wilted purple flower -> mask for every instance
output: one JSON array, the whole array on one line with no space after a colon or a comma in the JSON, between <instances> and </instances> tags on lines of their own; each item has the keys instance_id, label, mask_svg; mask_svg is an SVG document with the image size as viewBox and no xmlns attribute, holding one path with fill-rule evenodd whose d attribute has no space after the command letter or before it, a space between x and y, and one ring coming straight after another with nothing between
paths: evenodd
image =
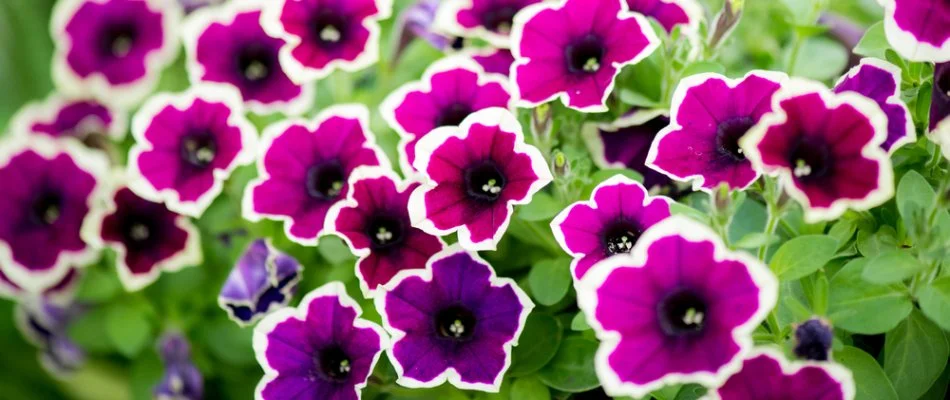
<instances>
[{"instance_id":1,"label":"wilted purple flower","mask_svg":"<svg viewBox=\"0 0 950 400\"><path fill-rule=\"evenodd\" d=\"M21 301L18 305L15 312L15 320L21 333L26 339L40 350L39 356L41 364L47 371L56 376L63 376L78 369L85 362L85 352L75 343L71 340L67 332L67 327L82 313L82 308L68 301L53 301L43 298L32 298Z\"/></svg>"},{"instance_id":2,"label":"wilted purple flower","mask_svg":"<svg viewBox=\"0 0 950 400\"><path fill-rule=\"evenodd\" d=\"M204 391L203 376L191 360L190 346L185 337L177 333L167 333L158 341L158 352L164 363L165 369L162 379L154 389L154 396L159 400L202 400Z\"/></svg>"},{"instance_id":3,"label":"wilted purple flower","mask_svg":"<svg viewBox=\"0 0 950 400\"><path fill-rule=\"evenodd\" d=\"M913 61L945 62L950 61L950 28L950 2L944 1L922 0L879 0L885 9L884 25L886 36L893 49L904 58Z\"/></svg>"},{"instance_id":4,"label":"wilted purple flower","mask_svg":"<svg viewBox=\"0 0 950 400\"><path fill-rule=\"evenodd\" d=\"M853 68L837 82L834 88L835 93L850 92L855 92L875 101L887 116L887 136L881 147L886 151L892 153L905 144L916 142L916 130L909 110L901 97L901 78L902 72L900 68L888 62L874 58L863 58L859 65Z\"/></svg>"},{"instance_id":5,"label":"wilted purple flower","mask_svg":"<svg viewBox=\"0 0 950 400\"><path fill-rule=\"evenodd\" d=\"M302 268L297 260L276 250L265 240L259 239L252 242L230 273L222 288L218 298L218 305L227 312L231 320L242 326L252 325L273 310L287 305L296 292Z\"/></svg>"},{"instance_id":6,"label":"wilted purple flower","mask_svg":"<svg viewBox=\"0 0 950 400\"><path fill-rule=\"evenodd\" d=\"M785 398L819 400L853 400L855 396L855 386L852 374L846 367L830 363L810 363L804 362L788 363L783 355L773 350L759 349L746 356L738 372L731 376L719 388L709 390L708 400L768 400Z\"/></svg>"},{"instance_id":7,"label":"wilted purple flower","mask_svg":"<svg viewBox=\"0 0 950 400\"><path fill-rule=\"evenodd\" d=\"M437 11L443 0L420 0L400 13L394 33L398 39L394 58L398 60L405 49L415 38L421 38L437 49L446 50L452 46L453 38L444 35L436 30L434 25Z\"/></svg>"},{"instance_id":8,"label":"wilted purple flower","mask_svg":"<svg viewBox=\"0 0 950 400\"><path fill-rule=\"evenodd\" d=\"M828 322L819 318L812 318L796 326L794 331L795 343L793 350L796 356L806 360L817 361L829 361L831 354L831 350L834 338L834 333L832 328Z\"/></svg>"}]
</instances>

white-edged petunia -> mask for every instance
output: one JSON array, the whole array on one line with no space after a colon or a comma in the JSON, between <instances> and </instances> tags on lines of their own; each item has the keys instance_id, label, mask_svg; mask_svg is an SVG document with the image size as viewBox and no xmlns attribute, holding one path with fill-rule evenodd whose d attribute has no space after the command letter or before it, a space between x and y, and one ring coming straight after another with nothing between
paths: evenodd
<instances>
[{"instance_id":1,"label":"white-edged petunia","mask_svg":"<svg viewBox=\"0 0 950 400\"><path fill-rule=\"evenodd\" d=\"M887 119L887 137L881 146L885 151L892 153L902 146L916 141L916 129L908 107L901 98L901 78L902 72L900 68L888 62L874 58L863 58L860 63L839 79L834 88L835 93L850 92L855 92L875 101L886 115Z\"/></svg>"},{"instance_id":2,"label":"white-edged petunia","mask_svg":"<svg viewBox=\"0 0 950 400\"><path fill-rule=\"evenodd\" d=\"M452 35L483 39L493 46L507 48L511 46L511 32L515 15L527 6L541 2L543 0L443 0L438 11L436 24L439 29Z\"/></svg>"},{"instance_id":3,"label":"white-edged petunia","mask_svg":"<svg viewBox=\"0 0 950 400\"><path fill-rule=\"evenodd\" d=\"M42 101L30 103L19 110L12 120L10 130L12 134L42 135L54 138L71 137L85 143L99 139L123 139L128 129L128 121L125 113L93 99L53 94Z\"/></svg>"},{"instance_id":4,"label":"white-edged petunia","mask_svg":"<svg viewBox=\"0 0 950 400\"><path fill-rule=\"evenodd\" d=\"M885 34L892 48L903 57L911 61L950 62L950 3L944 0L877 0L883 6L885 11L884 24Z\"/></svg>"},{"instance_id":5,"label":"white-edged petunia","mask_svg":"<svg viewBox=\"0 0 950 400\"><path fill-rule=\"evenodd\" d=\"M802 362L787 362L782 354L775 350L762 348L756 350L745 358L740 369L717 388L711 389L702 400L771 400L779 398L787 398L817 400L855 400L855 383L851 371L843 366L832 363Z\"/></svg>"},{"instance_id":6,"label":"white-edged petunia","mask_svg":"<svg viewBox=\"0 0 950 400\"><path fill-rule=\"evenodd\" d=\"M230 319L242 327L251 326L270 312L285 306L291 301L297 290L297 285L302 278L302 266L296 259L275 249L265 238L252 241L238 260L228 276L218 296L218 304L228 315Z\"/></svg>"}]
</instances>

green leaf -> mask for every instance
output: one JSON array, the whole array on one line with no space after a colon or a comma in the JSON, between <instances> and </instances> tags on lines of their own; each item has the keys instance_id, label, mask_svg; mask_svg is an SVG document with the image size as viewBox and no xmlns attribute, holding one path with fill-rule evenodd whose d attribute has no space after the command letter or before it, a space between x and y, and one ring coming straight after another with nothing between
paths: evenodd
<instances>
[{"instance_id":1,"label":"green leaf","mask_svg":"<svg viewBox=\"0 0 950 400\"><path fill-rule=\"evenodd\" d=\"M573 318L571 322L571 329L575 331L586 331L591 329L586 319L586 315L582 312L578 312Z\"/></svg>"},{"instance_id":2,"label":"green leaf","mask_svg":"<svg viewBox=\"0 0 950 400\"><path fill-rule=\"evenodd\" d=\"M856 398L864 400L899 400L892 384L882 368L874 358L860 349L848 345L841 349L834 352L834 360L851 370L857 388Z\"/></svg>"},{"instance_id":3,"label":"green leaf","mask_svg":"<svg viewBox=\"0 0 950 400\"><path fill-rule=\"evenodd\" d=\"M339 237L333 236L328 236L320 239L317 249L323 258L333 265L341 264L353 258L353 256L348 246Z\"/></svg>"},{"instance_id":4,"label":"green leaf","mask_svg":"<svg viewBox=\"0 0 950 400\"><path fill-rule=\"evenodd\" d=\"M917 399L928 390L938 378L945 367L950 356L950 346L945 335L937 325L927 319L921 313L914 311L907 319L886 335L884 350L885 357L884 364L884 371L889 376L900 399Z\"/></svg>"},{"instance_id":5,"label":"green leaf","mask_svg":"<svg viewBox=\"0 0 950 400\"><path fill-rule=\"evenodd\" d=\"M864 35L853 50L855 54L867 57L872 57L884 59L886 50L891 48L886 38L883 22L878 22L867 29Z\"/></svg>"},{"instance_id":6,"label":"green leaf","mask_svg":"<svg viewBox=\"0 0 950 400\"><path fill-rule=\"evenodd\" d=\"M950 331L950 277L943 277L927 284L921 287L917 294L919 304L922 312L925 315L946 331Z\"/></svg>"},{"instance_id":7,"label":"green leaf","mask_svg":"<svg viewBox=\"0 0 950 400\"><path fill-rule=\"evenodd\" d=\"M252 343L253 329L243 329L228 319L219 319L204 325L202 331L203 340L211 354L223 361L229 364L236 365L253 365L255 360Z\"/></svg>"},{"instance_id":8,"label":"green leaf","mask_svg":"<svg viewBox=\"0 0 950 400\"><path fill-rule=\"evenodd\" d=\"M834 224L829 230L828 235L836 240L839 245L839 250L853 238L857 230L858 222L850 218L843 218Z\"/></svg>"},{"instance_id":9,"label":"green leaf","mask_svg":"<svg viewBox=\"0 0 950 400\"><path fill-rule=\"evenodd\" d=\"M552 219L564 208L550 195L543 192L539 192L534 195L530 203L518 208L517 216L522 219L528 221L547 221Z\"/></svg>"},{"instance_id":10,"label":"green leaf","mask_svg":"<svg viewBox=\"0 0 950 400\"><path fill-rule=\"evenodd\" d=\"M684 204L677 202L672 202L670 205L671 214L676 215L683 215L700 222L709 222L709 216L703 212Z\"/></svg>"},{"instance_id":11,"label":"green leaf","mask_svg":"<svg viewBox=\"0 0 950 400\"><path fill-rule=\"evenodd\" d=\"M867 264L867 259L857 259L848 263L831 279L829 299L829 316L836 326L851 332L866 334L875 334L882 333L894 328L911 312L913 305L905 287L899 284L887 285L877 285L866 282L861 276L863 270Z\"/></svg>"},{"instance_id":12,"label":"green leaf","mask_svg":"<svg viewBox=\"0 0 950 400\"><path fill-rule=\"evenodd\" d=\"M948 389L950 389L950 364L944 368L943 373L925 394L921 396L918 400L946 400L947 398Z\"/></svg>"},{"instance_id":13,"label":"green leaf","mask_svg":"<svg viewBox=\"0 0 950 400\"><path fill-rule=\"evenodd\" d=\"M552 397L547 386L536 377L529 377L515 380L511 389L511 399L528 400L548 400Z\"/></svg>"},{"instance_id":14,"label":"green leaf","mask_svg":"<svg viewBox=\"0 0 950 400\"><path fill-rule=\"evenodd\" d=\"M641 93L627 89L619 89L619 97L620 101L626 104L643 108L656 108L662 106L658 100L652 99Z\"/></svg>"},{"instance_id":15,"label":"green leaf","mask_svg":"<svg viewBox=\"0 0 950 400\"><path fill-rule=\"evenodd\" d=\"M825 235L805 235L789 240L778 249L770 262L770 267L782 281L786 281L799 279L812 273L821 268L834 257L839 243L833 238Z\"/></svg>"},{"instance_id":16,"label":"green leaf","mask_svg":"<svg viewBox=\"0 0 950 400\"><path fill-rule=\"evenodd\" d=\"M762 232L753 232L744 236L733 244L733 247L739 249L755 249L763 246L770 245L778 242L780 238L776 235L772 235Z\"/></svg>"},{"instance_id":17,"label":"green leaf","mask_svg":"<svg viewBox=\"0 0 950 400\"><path fill-rule=\"evenodd\" d=\"M850 52L835 40L822 36L807 38L801 47L795 67L794 75L822 81L830 80L840 76L847 66Z\"/></svg>"},{"instance_id":18,"label":"green leaf","mask_svg":"<svg viewBox=\"0 0 950 400\"><path fill-rule=\"evenodd\" d=\"M539 378L547 385L558 390L571 393L583 392L601 386L594 370L594 359L598 344L595 340L579 337L569 337L564 339L555 356L539 373Z\"/></svg>"},{"instance_id":19,"label":"green leaf","mask_svg":"<svg viewBox=\"0 0 950 400\"><path fill-rule=\"evenodd\" d=\"M105 331L111 341L118 351L129 358L133 358L147 345L151 342L152 335L150 323L140 308L135 307L133 303L121 302L111 306L105 319Z\"/></svg>"},{"instance_id":20,"label":"green leaf","mask_svg":"<svg viewBox=\"0 0 950 400\"><path fill-rule=\"evenodd\" d=\"M908 251L904 250L894 250L879 254L878 256L871 258L861 276L868 282L879 284L886 284L897 283L909 278L923 269L927 268L927 265L921 262Z\"/></svg>"},{"instance_id":21,"label":"green leaf","mask_svg":"<svg viewBox=\"0 0 950 400\"><path fill-rule=\"evenodd\" d=\"M560 322L555 318L547 314L536 311L531 313L527 319L525 327L520 337L519 344L512 349L512 364L506 375L512 377L526 376L536 372L546 365L555 355L562 341L563 332Z\"/></svg>"},{"instance_id":22,"label":"green leaf","mask_svg":"<svg viewBox=\"0 0 950 400\"><path fill-rule=\"evenodd\" d=\"M900 249L898 236L895 230L890 226L885 225L880 227L876 233L872 233L863 229L858 231L857 242L857 246L860 253L866 257L874 257L883 252Z\"/></svg>"},{"instance_id":23,"label":"green leaf","mask_svg":"<svg viewBox=\"0 0 950 400\"><path fill-rule=\"evenodd\" d=\"M697 61L688 65L681 73L681 77L686 77L697 74L704 73L708 73L725 74L725 67L720 63L709 61Z\"/></svg>"},{"instance_id":24,"label":"green leaf","mask_svg":"<svg viewBox=\"0 0 950 400\"><path fill-rule=\"evenodd\" d=\"M540 261L534 266L529 274L528 279L529 287L534 298L541 304L547 306L553 305L561 301L568 292L570 288L572 280L570 269L571 259L567 258L562 258L558 259L551 259Z\"/></svg>"}]
</instances>

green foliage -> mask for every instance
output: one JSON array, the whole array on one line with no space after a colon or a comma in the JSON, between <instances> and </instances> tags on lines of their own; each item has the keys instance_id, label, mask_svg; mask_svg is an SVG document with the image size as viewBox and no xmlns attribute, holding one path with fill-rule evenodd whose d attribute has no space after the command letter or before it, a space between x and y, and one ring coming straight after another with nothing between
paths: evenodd
<instances>
[{"instance_id":1,"label":"green foliage","mask_svg":"<svg viewBox=\"0 0 950 400\"><path fill-rule=\"evenodd\" d=\"M847 346L833 352L834 360L851 370L857 386L856 398L871 400L899 400L898 396L892 384L879 363L867 353L855 347Z\"/></svg>"},{"instance_id":2,"label":"green foliage","mask_svg":"<svg viewBox=\"0 0 950 400\"><path fill-rule=\"evenodd\" d=\"M916 399L926 392L939 377L945 367L950 356L950 347L946 337L939 327L915 310L907 319L886 335L884 370L893 383L896 391L901 399Z\"/></svg>"},{"instance_id":3,"label":"green foliage","mask_svg":"<svg viewBox=\"0 0 950 400\"><path fill-rule=\"evenodd\" d=\"M862 273L868 263L867 259L856 259L845 266L830 281L831 290L829 300L829 316L837 327L856 333L871 334L887 332L899 324L913 309L913 304L905 286L899 284L883 285L872 284L863 280Z\"/></svg>"},{"instance_id":4,"label":"green foliage","mask_svg":"<svg viewBox=\"0 0 950 400\"><path fill-rule=\"evenodd\" d=\"M830 261L835 254L838 243L833 237L821 235L807 235L797 237L787 242L780 247L770 261L770 267L781 280L796 280L813 273Z\"/></svg>"},{"instance_id":5,"label":"green foliage","mask_svg":"<svg viewBox=\"0 0 950 400\"><path fill-rule=\"evenodd\" d=\"M554 357L539 373L540 380L552 388L566 392L581 392L597 388L600 384L594 372L594 356L598 345L596 341L581 337L568 337L563 340Z\"/></svg>"}]
</instances>

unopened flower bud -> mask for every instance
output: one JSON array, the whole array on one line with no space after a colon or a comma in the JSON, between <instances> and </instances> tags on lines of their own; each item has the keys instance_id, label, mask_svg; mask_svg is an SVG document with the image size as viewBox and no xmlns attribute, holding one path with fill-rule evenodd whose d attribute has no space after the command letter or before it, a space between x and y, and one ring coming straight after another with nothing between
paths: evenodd
<instances>
[{"instance_id":1,"label":"unopened flower bud","mask_svg":"<svg viewBox=\"0 0 950 400\"><path fill-rule=\"evenodd\" d=\"M806 360L819 361L826 361L830 359L831 349L834 335L833 330L829 323L819 318L812 318L796 326L795 331L795 343L794 352L798 357Z\"/></svg>"}]
</instances>

